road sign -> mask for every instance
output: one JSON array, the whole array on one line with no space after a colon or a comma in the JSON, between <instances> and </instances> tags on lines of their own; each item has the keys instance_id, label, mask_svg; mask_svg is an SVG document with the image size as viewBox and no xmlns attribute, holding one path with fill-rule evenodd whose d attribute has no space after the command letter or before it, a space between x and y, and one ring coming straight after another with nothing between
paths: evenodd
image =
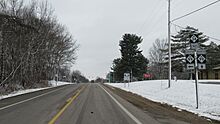
<instances>
[{"instance_id":1,"label":"road sign","mask_svg":"<svg viewBox=\"0 0 220 124\"><path fill-rule=\"evenodd\" d=\"M186 61L187 65L186 66L187 70L193 70L195 66L194 67L195 60L194 55L194 51L192 50L186 50L186 54L185 52L186 56Z\"/></svg>"},{"instance_id":2,"label":"road sign","mask_svg":"<svg viewBox=\"0 0 220 124\"><path fill-rule=\"evenodd\" d=\"M192 35L190 35L190 48L193 49L198 49L199 48L198 39L198 35L194 34Z\"/></svg>"},{"instance_id":3,"label":"road sign","mask_svg":"<svg viewBox=\"0 0 220 124\"><path fill-rule=\"evenodd\" d=\"M194 51L192 50L186 50L186 63L189 64L193 64L195 61L194 55Z\"/></svg>"},{"instance_id":4,"label":"road sign","mask_svg":"<svg viewBox=\"0 0 220 124\"><path fill-rule=\"evenodd\" d=\"M206 68L206 64L198 64L198 69L201 70L207 69Z\"/></svg>"},{"instance_id":5,"label":"road sign","mask_svg":"<svg viewBox=\"0 0 220 124\"><path fill-rule=\"evenodd\" d=\"M190 54L186 55L187 64L188 63L193 63L195 60L193 55Z\"/></svg>"},{"instance_id":6,"label":"road sign","mask_svg":"<svg viewBox=\"0 0 220 124\"><path fill-rule=\"evenodd\" d=\"M153 77L151 76L153 75L146 73L144 74L143 75L143 76L145 79Z\"/></svg>"},{"instance_id":7,"label":"road sign","mask_svg":"<svg viewBox=\"0 0 220 124\"><path fill-rule=\"evenodd\" d=\"M195 54L195 50L193 50L189 49L191 50L186 50L186 64L187 70L191 70L194 69L195 65L195 57L194 53ZM198 49L196 52L197 53L197 57L198 69L206 69L206 64L205 66L206 60L206 51L202 49Z\"/></svg>"},{"instance_id":8,"label":"road sign","mask_svg":"<svg viewBox=\"0 0 220 124\"><path fill-rule=\"evenodd\" d=\"M198 47L200 47L198 43L198 37L197 35L193 35L191 36L190 37L190 50L186 50L186 57L187 69L189 70L193 70L194 68L195 72L195 77L196 93L196 101L197 107L196 107L198 110L198 69L206 69L206 63L205 65L206 59L206 51L204 50L202 50Z\"/></svg>"},{"instance_id":9,"label":"road sign","mask_svg":"<svg viewBox=\"0 0 220 124\"><path fill-rule=\"evenodd\" d=\"M198 64L205 64L206 62L206 51L204 50L197 50L197 58Z\"/></svg>"},{"instance_id":10,"label":"road sign","mask_svg":"<svg viewBox=\"0 0 220 124\"><path fill-rule=\"evenodd\" d=\"M199 48L199 44L197 43L191 43L190 46L190 48L195 50Z\"/></svg>"},{"instance_id":11,"label":"road sign","mask_svg":"<svg viewBox=\"0 0 220 124\"><path fill-rule=\"evenodd\" d=\"M198 63L206 63L206 55L199 55L198 53L198 59L197 57Z\"/></svg>"},{"instance_id":12,"label":"road sign","mask_svg":"<svg viewBox=\"0 0 220 124\"><path fill-rule=\"evenodd\" d=\"M194 34L190 37L190 43L198 43L198 36Z\"/></svg>"},{"instance_id":13,"label":"road sign","mask_svg":"<svg viewBox=\"0 0 220 124\"><path fill-rule=\"evenodd\" d=\"M198 49L197 52L199 54L206 54L206 50L202 49Z\"/></svg>"},{"instance_id":14,"label":"road sign","mask_svg":"<svg viewBox=\"0 0 220 124\"><path fill-rule=\"evenodd\" d=\"M193 70L195 68L194 64L187 64L187 70Z\"/></svg>"},{"instance_id":15,"label":"road sign","mask_svg":"<svg viewBox=\"0 0 220 124\"><path fill-rule=\"evenodd\" d=\"M186 49L185 53L186 55L189 54L193 54L193 56L195 51L190 49Z\"/></svg>"},{"instance_id":16,"label":"road sign","mask_svg":"<svg viewBox=\"0 0 220 124\"><path fill-rule=\"evenodd\" d=\"M124 81L130 81L130 73L124 73Z\"/></svg>"}]
</instances>

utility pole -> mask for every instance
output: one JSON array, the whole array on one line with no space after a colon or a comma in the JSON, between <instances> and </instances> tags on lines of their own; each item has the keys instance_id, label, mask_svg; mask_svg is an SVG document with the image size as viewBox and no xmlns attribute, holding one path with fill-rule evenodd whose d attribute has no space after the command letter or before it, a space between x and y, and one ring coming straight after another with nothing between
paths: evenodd
<instances>
[{"instance_id":1,"label":"utility pole","mask_svg":"<svg viewBox=\"0 0 220 124\"><path fill-rule=\"evenodd\" d=\"M4 57L3 53L4 53L3 47L3 43L2 32L2 27L0 30L0 43L1 49L0 47L1 51L0 49L1 56L0 57L1 57L0 66L0 84L3 80L3 74L4 76L3 72L4 74L4 68L3 70L4 66L3 63L4 65Z\"/></svg>"},{"instance_id":2,"label":"utility pole","mask_svg":"<svg viewBox=\"0 0 220 124\"><path fill-rule=\"evenodd\" d=\"M195 80L196 94L196 109L198 109L198 68L197 55L197 51L196 49L194 54L195 60Z\"/></svg>"},{"instance_id":3,"label":"utility pole","mask_svg":"<svg viewBox=\"0 0 220 124\"><path fill-rule=\"evenodd\" d=\"M168 84L168 88L170 88L171 80L171 44L170 31L170 23L171 25L170 16L170 4L171 0L168 0L168 41L169 49L168 47L169 51L169 78L168 76L169 79Z\"/></svg>"}]
</instances>

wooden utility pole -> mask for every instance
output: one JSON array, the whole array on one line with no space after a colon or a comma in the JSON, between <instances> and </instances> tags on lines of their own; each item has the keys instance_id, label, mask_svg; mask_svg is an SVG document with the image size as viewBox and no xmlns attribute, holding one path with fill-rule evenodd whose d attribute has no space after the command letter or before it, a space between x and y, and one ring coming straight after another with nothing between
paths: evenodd
<instances>
[{"instance_id":1,"label":"wooden utility pole","mask_svg":"<svg viewBox=\"0 0 220 124\"><path fill-rule=\"evenodd\" d=\"M171 25L170 16L170 4L171 0L168 0L168 41L169 49L168 47L169 51L169 74L168 81L169 79L168 84L168 88L170 88L171 80L171 44L170 31L170 23Z\"/></svg>"}]
</instances>

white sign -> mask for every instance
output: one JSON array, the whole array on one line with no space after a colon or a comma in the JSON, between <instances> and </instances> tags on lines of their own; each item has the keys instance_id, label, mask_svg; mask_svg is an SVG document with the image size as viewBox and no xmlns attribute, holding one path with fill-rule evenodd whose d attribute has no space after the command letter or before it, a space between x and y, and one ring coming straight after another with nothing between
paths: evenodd
<instances>
[{"instance_id":1,"label":"white sign","mask_svg":"<svg viewBox=\"0 0 220 124\"><path fill-rule=\"evenodd\" d=\"M187 64L187 70L193 70L194 68L194 64Z\"/></svg>"},{"instance_id":2,"label":"white sign","mask_svg":"<svg viewBox=\"0 0 220 124\"><path fill-rule=\"evenodd\" d=\"M202 70L205 69L206 69L206 64L198 64L198 69Z\"/></svg>"},{"instance_id":3,"label":"white sign","mask_svg":"<svg viewBox=\"0 0 220 124\"><path fill-rule=\"evenodd\" d=\"M190 45L191 47L190 48L195 50L199 48L199 44L197 43L191 43Z\"/></svg>"},{"instance_id":4,"label":"white sign","mask_svg":"<svg viewBox=\"0 0 220 124\"><path fill-rule=\"evenodd\" d=\"M194 67L195 62L194 64L195 60L194 55L194 50L186 50L186 54L185 52L186 56L186 63L187 65L186 66L187 70L193 70L195 66Z\"/></svg>"},{"instance_id":5,"label":"white sign","mask_svg":"<svg viewBox=\"0 0 220 124\"><path fill-rule=\"evenodd\" d=\"M198 39L197 36L193 35L190 39L193 43L196 43Z\"/></svg>"},{"instance_id":6,"label":"white sign","mask_svg":"<svg viewBox=\"0 0 220 124\"><path fill-rule=\"evenodd\" d=\"M191 55L190 55L186 58L189 63L192 63L194 61L194 57Z\"/></svg>"},{"instance_id":7,"label":"white sign","mask_svg":"<svg viewBox=\"0 0 220 124\"><path fill-rule=\"evenodd\" d=\"M202 63L207 59L202 55L201 54L198 58L198 60L201 64Z\"/></svg>"},{"instance_id":8,"label":"white sign","mask_svg":"<svg viewBox=\"0 0 220 124\"><path fill-rule=\"evenodd\" d=\"M198 50L197 53L197 59L199 64L205 64L206 62L206 51L204 50Z\"/></svg>"},{"instance_id":9,"label":"white sign","mask_svg":"<svg viewBox=\"0 0 220 124\"><path fill-rule=\"evenodd\" d=\"M195 50L199 48L198 40L198 36L195 34L191 36L190 39L190 45L191 49L194 49Z\"/></svg>"},{"instance_id":10,"label":"white sign","mask_svg":"<svg viewBox=\"0 0 220 124\"><path fill-rule=\"evenodd\" d=\"M199 54L206 54L206 50L202 49L198 49L197 52Z\"/></svg>"},{"instance_id":11,"label":"white sign","mask_svg":"<svg viewBox=\"0 0 220 124\"><path fill-rule=\"evenodd\" d=\"M124 73L124 81L130 81L130 73Z\"/></svg>"}]
</instances>

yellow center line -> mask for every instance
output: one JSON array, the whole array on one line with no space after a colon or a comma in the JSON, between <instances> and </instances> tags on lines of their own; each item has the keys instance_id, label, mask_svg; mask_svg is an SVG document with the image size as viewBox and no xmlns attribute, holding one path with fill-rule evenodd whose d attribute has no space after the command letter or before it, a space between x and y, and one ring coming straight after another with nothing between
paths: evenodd
<instances>
[{"instance_id":1,"label":"yellow center line","mask_svg":"<svg viewBox=\"0 0 220 124\"><path fill-rule=\"evenodd\" d=\"M56 115L51 119L53 120L50 120L48 124L54 124L56 121L63 113L74 100L78 97L80 93L85 87L84 87L79 90L76 91L78 92L66 101L67 103Z\"/></svg>"}]
</instances>

